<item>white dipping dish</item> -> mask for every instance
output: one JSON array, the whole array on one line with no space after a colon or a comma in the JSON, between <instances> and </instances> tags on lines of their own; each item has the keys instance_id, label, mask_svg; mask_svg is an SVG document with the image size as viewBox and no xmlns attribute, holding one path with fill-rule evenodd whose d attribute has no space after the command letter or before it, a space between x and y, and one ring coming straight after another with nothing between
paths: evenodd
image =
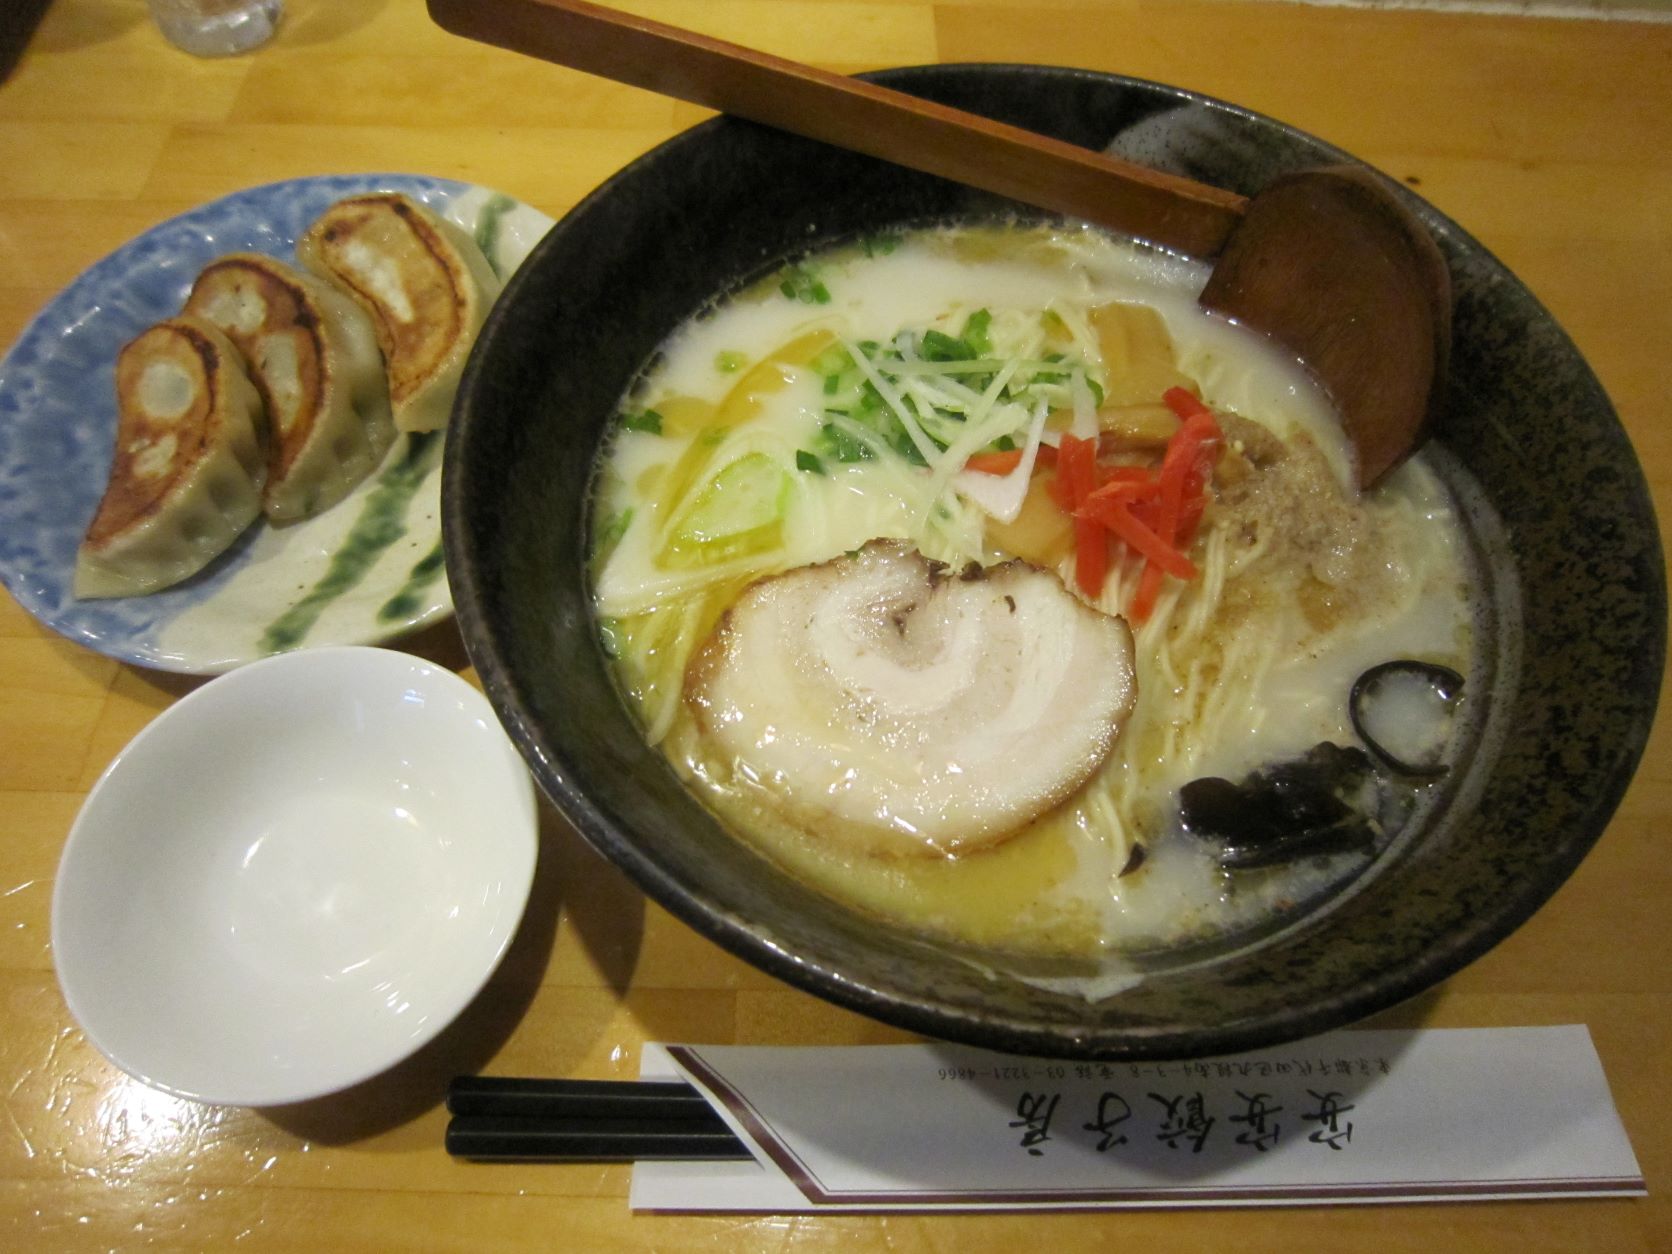
<instances>
[{"instance_id":1,"label":"white dipping dish","mask_svg":"<svg viewBox=\"0 0 1672 1254\"><path fill-rule=\"evenodd\" d=\"M537 818L531 777L483 695L456 674L406 654L377 648L340 646L279 655L218 677L160 714L109 766L87 798L64 848L52 905L52 940L58 978L70 1010L99 1051L132 1077L182 1097L227 1105L272 1106L321 1097L377 1075L433 1039L472 1000L493 973L517 929L530 892L537 853Z\"/></svg>"}]
</instances>

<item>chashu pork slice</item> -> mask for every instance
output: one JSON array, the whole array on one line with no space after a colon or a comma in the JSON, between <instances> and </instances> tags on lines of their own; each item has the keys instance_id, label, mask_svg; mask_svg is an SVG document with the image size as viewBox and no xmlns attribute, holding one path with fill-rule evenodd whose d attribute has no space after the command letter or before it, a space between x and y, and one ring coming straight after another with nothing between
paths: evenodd
<instances>
[{"instance_id":1,"label":"chashu pork slice","mask_svg":"<svg viewBox=\"0 0 1672 1254\"><path fill-rule=\"evenodd\" d=\"M958 574L898 541L873 541L855 555L787 572L747 588L694 657L686 678L686 697L702 737L772 808L819 839L857 855L954 855L997 844L1077 791L1105 761L1136 699L1133 646L1128 624L1083 604L1053 574L1019 561Z\"/></svg>"},{"instance_id":2,"label":"chashu pork slice","mask_svg":"<svg viewBox=\"0 0 1672 1254\"><path fill-rule=\"evenodd\" d=\"M270 420L269 469L262 506L268 518L279 524L313 516L340 502L381 463L395 437L382 358L370 318L340 290L262 254L236 253L217 258L198 275L183 311L212 323L240 349Z\"/></svg>"},{"instance_id":3,"label":"chashu pork slice","mask_svg":"<svg viewBox=\"0 0 1672 1254\"><path fill-rule=\"evenodd\" d=\"M237 348L209 323L182 315L150 327L121 349L116 364L117 427L108 484L78 551L73 587L78 599L148 594L173 585L195 574L228 547L259 515L266 472L265 413Z\"/></svg>"},{"instance_id":4,"label":"chashu pork slice","mask_svg":"<svg viewBox=\"0 0 1672 1254\"><path fill-rule=\"evenodd\" d=\"M409 197L396 193L372 193L337 201L314 222L297 242L297 258L307 270L340 287L370 315L384 359L396 427L403 432L440 430L448 420L465 361L501 284L479 246L466 232Z\"/></svg>"}]
</instances>

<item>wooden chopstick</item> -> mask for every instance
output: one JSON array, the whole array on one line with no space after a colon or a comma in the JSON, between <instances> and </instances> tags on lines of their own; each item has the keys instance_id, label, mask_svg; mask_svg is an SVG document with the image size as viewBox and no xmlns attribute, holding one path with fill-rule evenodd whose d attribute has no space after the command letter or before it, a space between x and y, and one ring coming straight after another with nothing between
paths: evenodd
<instances>
[{"instance_id":1,"label":"wooden chopstick","mask_svg":"<svg viewBox=\"0 0 1672 1254\"><path fill-rule=\"evenodd\" d=\"M1136 164L922 98L581 0L427 0L431 20L455 34L729 113L1144 237L1191 255L1209 257L1220 251L1249 202L1237 193Z\"/></svg>"},{"instance_id":2,"label":"wooden chopstick","mask_svg":"<svg viewBox=\"0 0 1672 1254\"><path fill-rule=\"evenodd\" d=\"M482 1161L607 1161L748 1159L752 1155L695 1089L682 1082L630 1082L459 1076L450 1086L447 1104L452 1117L445 1135L446 1149L452 1156Z\"/></svg>"}]
</instances>

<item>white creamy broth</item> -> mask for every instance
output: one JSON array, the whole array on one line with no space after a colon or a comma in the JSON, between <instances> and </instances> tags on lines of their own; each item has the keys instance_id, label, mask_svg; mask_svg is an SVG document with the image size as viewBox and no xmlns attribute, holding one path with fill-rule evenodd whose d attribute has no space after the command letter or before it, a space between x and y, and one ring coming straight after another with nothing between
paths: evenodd
<instances>
[{"instance_id":1,"label":"white creamy broth","mask_svg":"<svg viewBox=\"0 0 1672 1254\"><path fill-rule=\"evenodd\" d=\"M1300 907L1367 863L1365 850L1304 856L1267 869L1226 871L1215 844L1180 829L1179 788L1206 775L1234 780L1322 743L1355 746L1346 697L1357 675L1388 658L1420 658L1468 673L1474 639L1468 550L1446 488L1417 457L1362 499L1351 487L1351 456L1334 415L1301 370L1256 338L1197 309L1202 268L1086 230L975 228L928 231L812 257L705 312L671 338L623 406L623 428L605 449L594 507L594 600L624 688L651 741L739 836L822 890L901 924L999 952L1080 957L1152 949L1258 924ZM1138 700L1112 751L1083 787L1003 840L966 853L938 846L919 857L862 855L777 802L795 780L765 778L747 759L718 751L693 711L686 670L737 598L759 580L851 555L879 537L899 540L956 569L1020 558L1054 572L1081 601L1133 622ZM1196 394L1216 413L1222 438L1200 523L1183 546L1196 577L1165 577L1144 602L1142 561L1115 543L1108 581L1093 595L1077 572L1075 553L1031 526L1052 471L1039 469L1076 436L1098 440L1108 463L1143 467L1163 456L1146 431L1177 422L1160 403L1167 382ZM966 469L966 458L1008 453L1029 459L1013 478ZM948 344L966 358L932 356Z\"/></svg>"}]
</instances>

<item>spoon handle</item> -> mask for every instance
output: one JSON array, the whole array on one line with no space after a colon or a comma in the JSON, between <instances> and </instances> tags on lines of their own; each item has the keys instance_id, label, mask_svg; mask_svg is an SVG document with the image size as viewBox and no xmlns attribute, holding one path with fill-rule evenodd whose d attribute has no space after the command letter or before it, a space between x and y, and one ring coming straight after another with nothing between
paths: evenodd
<instances>
[{"instance_id":1,"label":"spoon handle","mask_svg":"<svg viewBox=\"0 0 1672 1254\"><path fill-rule=\"evenodd\" d=\"M580 0L427 0L433 21L453 33L707 107L1139 236L1196 257L1215 256L1239 221L1248 201L1235 193L1149 169L1010 125Z\"/></svg>"}]
</instances>

